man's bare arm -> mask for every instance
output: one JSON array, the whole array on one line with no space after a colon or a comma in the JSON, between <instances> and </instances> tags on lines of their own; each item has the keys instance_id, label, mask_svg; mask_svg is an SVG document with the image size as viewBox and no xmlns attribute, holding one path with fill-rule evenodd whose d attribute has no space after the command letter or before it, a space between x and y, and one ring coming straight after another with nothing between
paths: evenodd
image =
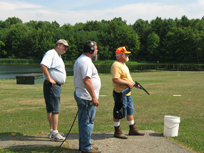
<instances>
[{"instance_id":1,"label":"man's bare arm","mask_svg":"<svg viewBox=\"0 0 204 153\"><path fill-rule=\"evenodd\" d=\"M115 83L121 85L127 85L131 90L134 86L133 87L134 83L135 82L130 82L119 78L114 78L112 79L113 83Z\"/></svg>"},{"instance_id":2,"label":"man's bare arm","mask_svg":"<svg viewBox=\"0 0 204 153\"><path fill-rule=\"evenodd\" d=\"M87 77L83 79L83 82L85 87L91 96L92 98L92 102L93 106L98 106L99 104L98 100L94 91L91 79L90 77Z\"/></svg>"},{"instance_id":3,"label":"man's bare arm","mask_svg":"<svg viewBox=\"0 0 204 153\"><path fill-rule=\"evenodd\" d=\"M56 81L51 78L49 74L48 69L45 65L41 64L40 63L42 70L43 73L47 79L48 82L49 80L50 84L51 82L53 86L54 85L56 84Z\"/></svg>"}]
</instances>

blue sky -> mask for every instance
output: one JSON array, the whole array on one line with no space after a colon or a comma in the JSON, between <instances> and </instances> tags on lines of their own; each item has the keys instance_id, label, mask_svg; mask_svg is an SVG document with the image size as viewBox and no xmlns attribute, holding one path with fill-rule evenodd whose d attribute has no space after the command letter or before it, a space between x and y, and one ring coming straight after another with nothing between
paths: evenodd
<instances>
[{"instance_id":1,"label":"blue sky","mask_svg":"<svg viewBox=\"0 0 204 153\"><path fill-rule=\"evenodd\" d=\"M121 17L122 19L127 21L127 24L134 24L135 20L141 19L150 21L159 17L166 19L170 18L174 19L176 18L180 19L184 15L190 19L197 18L201 19L204 15L204 0L88 0L90 1L82 0L25 0L0 0L0 20L5 20L9 17L17 17L21 19L25 23L31 20L40 21L47 21L51 22L56 20L61 26L65 24L69 24L73 25L80 22L84 23L88 21L95 20L99 21L104 20L111 20L116 17Z\"/></svg>"}]
</instances>

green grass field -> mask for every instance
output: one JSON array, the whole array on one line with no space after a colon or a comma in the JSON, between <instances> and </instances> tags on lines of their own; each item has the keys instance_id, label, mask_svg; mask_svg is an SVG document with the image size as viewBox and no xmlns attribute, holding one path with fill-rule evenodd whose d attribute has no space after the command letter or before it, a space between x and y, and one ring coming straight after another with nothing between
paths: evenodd
<instances>
[{"instance_id":1,"label":"green grass field","mask_svg":"<svg viewBox=\"0 0 204 153\"><path fill-rule=\"evenodd\" d=\"M180 116L181 120L179 127L178 137L172 138L166 138L196 152L204 152L204 99L203 95L204 89L204 80L204 71L187 72L177 71L164 71L162 72L151 72L131 73L133 79L141 84L151 95L147 95L143 90L137 89L132 89L132 95L134 102L134 119L136 123L136 127L140 130L152 130L162 134L164 129L164 115ZM0 80L0 137L22 135L35 135L39 136L49 134L49 128L46 116L45 102L43 97L42 84L34 85L21 85L17 84L15 79ZM112 111L114 104L112 96L112 89L111 74L100 74L102 84L99 101L100 103L96 114L94 132L109 132L114 130L112 118ZM59 118L59 123L58 130L63 133L67 133L69 130L76 114L77 110L77 106L73 96L74 91L73 76L68 76L65 85L62 86L61 103L61 110ZM126 119L121 119L121 127L123 131L128 131L129 129ZM25 149L0 149L0 152L23 152ZM71 132L72 133L78 133L77 120ZM49 149L53 150L53 147L45 148L42 152L49 152ZM36 147L35 152L40 152ZM180 96L172 96L174 95L182 95Z\"/></svg>"}]
</instances>

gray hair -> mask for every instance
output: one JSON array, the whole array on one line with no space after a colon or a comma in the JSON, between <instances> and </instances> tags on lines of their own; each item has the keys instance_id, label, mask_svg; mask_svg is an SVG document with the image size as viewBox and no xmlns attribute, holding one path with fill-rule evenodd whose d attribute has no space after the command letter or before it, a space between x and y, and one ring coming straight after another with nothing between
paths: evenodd
<instances>
[{"instance_id":1,"label":"gray hair","mask_svg":"<svg viewBox=\"0 0 204 153\"><path fill-rule=\"evenodd\" d=\"M115 57L116 55L116 59L120 59L118 58L123 54L116 54Z\"/></svg>"}]
</instances>

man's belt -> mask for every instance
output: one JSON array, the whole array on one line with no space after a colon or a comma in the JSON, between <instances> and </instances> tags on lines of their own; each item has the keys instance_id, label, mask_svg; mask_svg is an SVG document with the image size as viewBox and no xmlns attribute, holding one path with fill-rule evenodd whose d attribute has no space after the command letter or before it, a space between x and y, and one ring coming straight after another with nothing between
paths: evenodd
<instances>
[{"instance_id":1,"label":"man's belt","mask_svg":"<svg viewBox=\"0 0 204 153\"><path fill-rule=\"evenodd\" d=\"M51 84L48 80L45 80L45 82ZM57 83L56 84L56 85L61 86L61 84Z\"/></svg>"}]
</instances>

